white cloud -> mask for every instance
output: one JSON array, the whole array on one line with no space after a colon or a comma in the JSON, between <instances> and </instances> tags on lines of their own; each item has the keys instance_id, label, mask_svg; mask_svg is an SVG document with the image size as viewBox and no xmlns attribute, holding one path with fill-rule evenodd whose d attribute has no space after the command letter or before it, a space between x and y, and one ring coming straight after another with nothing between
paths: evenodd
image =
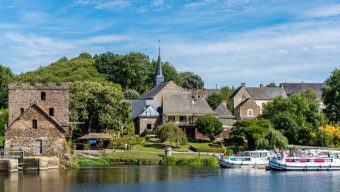
<instances>
[{"instance_id":1,"label":"white cloud","mask_svg":"<svg viewBox=\"0 0 340 192\"><path fill-rule=\"evenodd\" d=\"M340 15L340 4L331 4L333 5L328 5L316 8L313 9L304 13L305 16L310 17L327 17Z\"/></svg>"},{"instance_id":2,"label":"white cloud","mask_svg":"<svg viewBox=\"0 0 340 192\"><path fill-rule=\"evenodd\" d=\"M128 0L78 0L77 3L80 4L85 5L89 5L94 7L98 9L102 9L113 10L125 8L131 5L130 1Z\"/></svg>"}]
</instances>

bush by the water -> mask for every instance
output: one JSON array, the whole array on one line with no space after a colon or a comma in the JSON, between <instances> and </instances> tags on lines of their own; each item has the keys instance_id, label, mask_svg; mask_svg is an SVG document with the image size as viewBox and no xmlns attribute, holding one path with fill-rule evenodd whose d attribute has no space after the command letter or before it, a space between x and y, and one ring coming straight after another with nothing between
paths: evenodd
<instances>
[{"instance_id":1,"label":"bush by the water","mask_svg":"<svg viewBox=\"0 0 340 192\"><path fill-rule=\"evenodd\" d=\"M190 145L190 150L197 152L201 152L214 153L225 153L225 149L221 148L198 148L191 146Z\"/></svg>"},{"instance_id":2,"label":"bush by the water","mask_svg":"<svg viewBox=\"0 0 340 192\"><path fill-rule=\"evenodd\" d=\"M165 160L165 165L170 166L186 166L201 167L203 166L214 167L218 166L218 161L217 159L212 157L210 158L197 158L199 157L193 158L187 158L171 157L167 157Z\"/></svg>"}]
</instances>

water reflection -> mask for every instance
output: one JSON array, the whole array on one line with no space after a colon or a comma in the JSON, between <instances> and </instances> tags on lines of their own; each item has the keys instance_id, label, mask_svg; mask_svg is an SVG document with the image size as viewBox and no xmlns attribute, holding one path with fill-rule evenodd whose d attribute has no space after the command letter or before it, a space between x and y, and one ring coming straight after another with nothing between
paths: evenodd
<instances>
[{"instance_id":1,"label":"water reflection","mask_svg":"<svg viewBox=\"0 0 340 192\"><path fill-rule=\"evenodd\" d=\"M272 172L263 170L249 169L221 169L205 168L142 166L122 166L106 169L57 170L42 171L38 173L33 172L29 173L0 173L0 183L2 191L22 191L27 192L32 191L41 192L46 191L51 192L58 191L110 191L114 190L121 191L222 191L232 190L241 191L268 191L272 190L281 191L340 191L340 172Z\"/></svg>"}]
</instances>

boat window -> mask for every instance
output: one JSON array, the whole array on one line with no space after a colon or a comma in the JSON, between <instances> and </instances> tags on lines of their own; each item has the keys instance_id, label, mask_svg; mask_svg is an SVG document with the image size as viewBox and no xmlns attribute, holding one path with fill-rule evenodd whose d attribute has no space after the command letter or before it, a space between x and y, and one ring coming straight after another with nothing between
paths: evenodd
<instances>
[{"instance_id":1,"label":"boat window","mask_svg":"<svg viewBox=\"0 0 340 192\"><path fill-rule=\"evenodd\" d=\"M325 159L325 162L333 162L333 159Z\"/></svg>"},{"instance_id":2,"label":"boat window","mask_svg":"<svg viewBox=\"0 0 340 192\"><path fill-rule=\"evenodd\" d=\"M314 159L307 159L307 162L314 162Z\"/></svg>"}]
</instances>

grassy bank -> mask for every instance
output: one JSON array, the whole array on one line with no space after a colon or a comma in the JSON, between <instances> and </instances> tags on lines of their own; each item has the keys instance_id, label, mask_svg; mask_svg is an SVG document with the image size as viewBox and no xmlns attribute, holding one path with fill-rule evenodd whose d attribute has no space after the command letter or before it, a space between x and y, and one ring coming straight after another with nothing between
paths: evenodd
<instances>
[{"instance_id":1,"label":"grassy bank","mask_svg":"<svg viewBox=\"0 0 340 192\"><path fill-rule=\"evenodd\" d=\"M167 157L165 160L165 165L168 166L183 166L202 167L219 167L217 158L209 157L198 158L200 157L191 158L173 157L175 156L171 157Z\"/></svg>"}]
</instances>

